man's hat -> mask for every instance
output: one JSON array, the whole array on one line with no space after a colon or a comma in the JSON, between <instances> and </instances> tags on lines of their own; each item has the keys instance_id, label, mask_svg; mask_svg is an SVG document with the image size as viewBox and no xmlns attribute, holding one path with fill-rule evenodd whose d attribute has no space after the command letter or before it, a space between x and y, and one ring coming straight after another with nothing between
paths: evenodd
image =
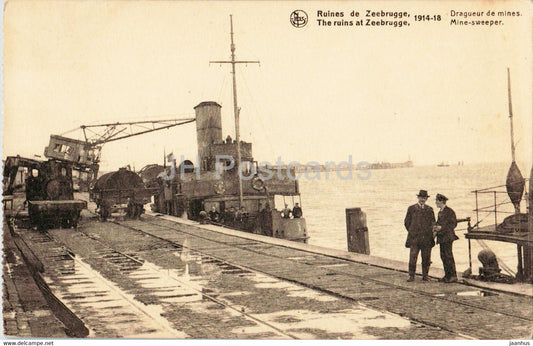
<instances>
[{"instance_id":1,"label":"man's hat","mask_svg":"<svg viewBox=\"0 0 533 346\"><path fill-rule=\"evenodd\" d=\"M428 198L429 196L426 190L420 190L419 194L416 196L421 197L423 197Z\"/></svg>"},{"instance_id":2,"label":"man's hat","mask_svg":"<svg viewBox=\"0 0 533 346\"><path fill-rule=\"evenodd\" d=\"M436 200L443 202L445 202L449 199L447 197L441 194L437 194L436 196Z\"/></svg>"}]
</instances>

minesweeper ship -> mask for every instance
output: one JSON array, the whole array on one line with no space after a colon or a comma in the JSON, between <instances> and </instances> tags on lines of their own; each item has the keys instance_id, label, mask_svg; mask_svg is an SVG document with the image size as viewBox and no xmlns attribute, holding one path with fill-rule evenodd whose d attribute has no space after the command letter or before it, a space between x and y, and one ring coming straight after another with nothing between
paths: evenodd
<instances>
[{"instance_id":1,"label":"minesweeper ship","mask_svg":"<svg viewBox=\"0 0 533 346\"><path fill-rule=\"evenodd\" d=\"M231 35L231 61L211 61L216 64L231 64L233 80L233 106L235 121L235 141L229 136L223 139L221 121L221 105L214 101L203 102L194 107L195 113L198 153L198 162L195 166L191 161L185 160L177 166L173 159L170 167L166 168L156 165L148 165L139 172L147 186L154 186L159 188L155 196L154 211L179 216L186 211L186 215L192 220L204 220L212 214L211 221L229 227L254 233L306 243L309 238L305 219L294 212L294 217L282 217L281 210L276 210L276 196L291 197L294 206L294 197L298 198L298 203L301 207L301 201L298 182L295 178L295 169L275 170L271 167L259 166L252 153L252 144L241 140L239 123L240 109L237 103L236 64L258 63L258 61L248 61L236 60L232 17L230 15Z\"/></svg>"},{"instance_id":2,"label":"minesweeper ship","mask_svg":"<svg viewBox=\"0 0 533 346\"><path fill-rule=\"evenodd\" d=\"M217 219L210 221L229 227L254 233L297 241L305 242L309 238L304 217L283 217L275 204L276 196L291 197L300 197L298 182L295 178L295 171L277 170L267 167L259 167L252 153L252 144L240 140L238 135L236 140L223 140L221 124L221 106L215 102L203 102L195 107L199 165L193 166L191 161L187 160L166 170L165 174L160 174L154 178L154 171L163 172L163 167L151 166L140 171L141 176L149 186L158 186L159 190L155 196L154 211L179 216L185 211L190 219L201 220L214 213ZM268 179L261 178L261 174L265 175Z\"/></svg>"}]
</instances>

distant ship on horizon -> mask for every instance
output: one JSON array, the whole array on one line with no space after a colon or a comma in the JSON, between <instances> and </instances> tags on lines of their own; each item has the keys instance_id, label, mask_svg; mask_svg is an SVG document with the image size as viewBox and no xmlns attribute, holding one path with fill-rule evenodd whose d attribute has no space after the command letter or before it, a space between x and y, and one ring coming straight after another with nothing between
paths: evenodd
<instances>
[{"instance_id":1,"label":"distant ship on horizon","mask_svg":"<svg viewBox=\"0 0 533 346\"><path fill-rule=\"evenodd\" d=\"M385 162L381 162L371 163L369 169L383 169L404 168L411 168L414 166L413 161L409 160L408 161L396 163Z\"/></svg>"}]
</instances>

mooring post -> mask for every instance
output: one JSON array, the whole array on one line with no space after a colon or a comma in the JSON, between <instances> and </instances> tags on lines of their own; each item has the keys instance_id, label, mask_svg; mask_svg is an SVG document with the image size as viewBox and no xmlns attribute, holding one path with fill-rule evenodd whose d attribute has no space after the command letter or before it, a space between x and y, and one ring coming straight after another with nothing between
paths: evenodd
<instances>
[{"instance_id":1,"label":"mooring post","mask_svg":"<svg viewBox=\"0 0 533 346\"><path fill-rule=\"evenodd\" d=\"M347 240L348 246L348 252L354 252L364 254L370 254L368 231L366 220L366 214L359 208L347 208L346 211Z\"/></svg>"}]
</instances>

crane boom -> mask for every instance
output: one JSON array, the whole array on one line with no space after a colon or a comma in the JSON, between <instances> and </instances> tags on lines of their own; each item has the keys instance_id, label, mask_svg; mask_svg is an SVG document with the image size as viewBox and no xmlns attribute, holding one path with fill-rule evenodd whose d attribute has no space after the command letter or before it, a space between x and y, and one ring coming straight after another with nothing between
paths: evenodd
<instances>
[{"instance_id":1,"label":"crane boom","mask_svg":"<svg viewBox=\"0 0 533 346\"><path fill-rule=\"evenodd\" d=\"M91 181L97 178L102 146L106 143L165 129L193 122L196 118L151 120L128 122L120 122L104 124L86 125L81 125L80 128L83 132L84 140L78 140L62 136L55 135L51 135L49 144L45 149L44 155L48 158L64 161L71 163L74 170L80 172L80 181L84 181L84 189L89 185ZM80 183L80 191L82 188Z\"/></svg>"},{"instance_id":2,"label":"crane boom","mask_svg":"<svg viewBox=\"0 0 533 346\"><path fill-rule=\"evenodd\" d=\"M84 134L86 142L94 146L102 145L109 142L127 138L173 127L193 122L196 118L186 118L184 119L176 119L162 120L127 122L121 122L97 125L84 125L80 126ZM100 133L94 130L95 129L104 128L104 132ZM121 134L123 135L116 137Z\"/></svg>"}]
</instances>

